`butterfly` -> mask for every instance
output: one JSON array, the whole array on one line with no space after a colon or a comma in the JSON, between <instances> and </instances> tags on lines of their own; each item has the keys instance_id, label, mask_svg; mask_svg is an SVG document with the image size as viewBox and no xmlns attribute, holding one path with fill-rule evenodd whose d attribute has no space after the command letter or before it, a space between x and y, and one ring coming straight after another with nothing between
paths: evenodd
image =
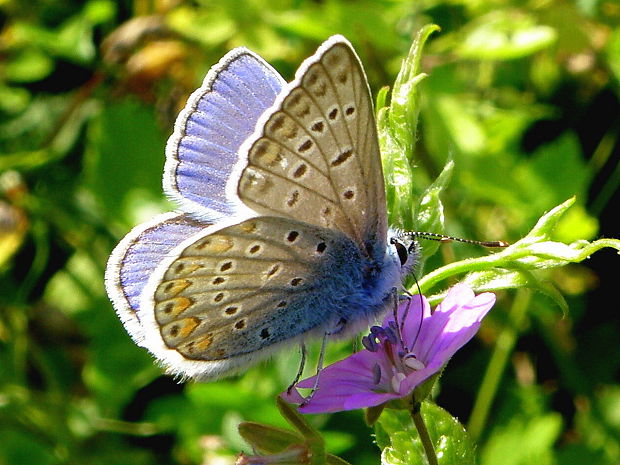
<instances>
[{"instance_id":1,"label":"butterfly","mask_svg":"<svg viewBox=\"0 0 620 465\"><path fill-rule=\"evenodd\" d=\"M351 44L339 34L328 39L301 66L289 84L264 60L244 47L231 50L208 73L201 87L193 93L175 123L174 131L167 144L163 183L165 192L178 206L178 211L165 213L131 230L112 252L106 271L106 290L121 320L134 342L148 350L171 374L206 381L238 372L282 349L315 337L349 336L368 326L389 308L415 260L412 245L388 236L385 188L371 94L363 67Z\"/></svg>"}]
</instances>

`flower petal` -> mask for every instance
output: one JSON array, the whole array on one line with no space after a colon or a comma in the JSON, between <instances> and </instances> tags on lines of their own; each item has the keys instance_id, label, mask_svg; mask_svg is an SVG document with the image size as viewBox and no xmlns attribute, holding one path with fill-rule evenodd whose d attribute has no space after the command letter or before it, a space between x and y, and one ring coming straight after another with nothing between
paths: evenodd
<instances>
[{"instance_id":1,"label":"flower petal","mask_svg":"<svg viewBox=\"0 0 620 465\"><path fill-rule=\"evenodd\" d=\"M319 376L319 388L314 392L311 402L301 407L299 412L306 413L313 413L333 411L337 411L351 408L345 408L345 400L355 397L357 402L371 402L365 406L376 405L382 402L373 400L379 387L375 382L375 365L379 364L383 378L390 371L391 365L386 361L384 351L372 352L363 350L323 369ZM289 402L296 403L303 403L304 399L296 389L289 393L285 392L280 395ZM313 388L316 380L316 375L297 383L296 388Z\"/></svg>"},{"instance_id":2,"label":"flower petal","mask_svg":"<svg viewBox=\"0 0 620 465\"><path fill-rule=\"evenodd\" d=\"M333 412L375 406L390 400L409 395L416 387L441 370L453 354L474 336L483 318L495 303L495 296L489 292L476 296L469 286L461 284L450 289L445 298L432 314L427 299L422 296L415 296L398 304L396 317L402 334L402 341L395 339L389 327L393 326L394 314L388 314L382 328L375 328L372 334L372 350L365 349L322 370L319 376L318 388L307 402L296 389L290 393L283 393L282 397L291 402L301 403L300 412L305 413ZM299 382L296 387L313 389L317 376ZM401 358L409 356L420 362L414 366Z\"/></svg>"},{"instance_id":3,"label":"flower petal","mask_svg":"<svg viewBox=\"0 0 620 465\"><path fill-rule=\"evenodd\" d=\"M441 303L440 303L435 311L442 311L443 308L447 308L447 309L460 306L464 303L469 301L475 298L475 295L473 291L470 286L464 283L458 283L449 289L446 296Z\"/></svg>"},{"instance_id":4,"label":"flower petal","mask_svg":"<svg viewBox=\"0 0 620 465\"><path fill-rule=\"evenodd\" d=\"M481 321L495 303L495 295L490 293L483 293L467 302L461 307L455 308L450 315L441 338L437 339L428 352L427 357L434 359L438 357L444 359L444 363L458 350L473 337L480 327Z\"/></svg>"},{"instance_id":5,"label":"flower petal","mask_svg":"<svg viewBox=\"0 0 620 465\"><path fill-rule=\"evenodd\" d=\"M425 381L440 370L444 365L438 360L434 360L425 368L421 370L410 373L406 378L401 384L399 397L403 397L407 395L413 391L416 387Z\"/></svg>"},{"instance_id":6,"label":"flower petal","mask_svg":"<svg viewBox=\"0 0 620 465\"><path fill-rule=\"evenodd\" d=\"M363 408L379 405L390 400L400 397L397 393L376 393L371 391L367 391L358 393L347 393L335 396L331 393L322 392L317 390L309 403L301 406L298 410L302 413L325 413Z\"/></svg>"},{"instance_id":7,"label":"flower petal","mask_svg":"<svg viewBox=\"0 0 620 465\"><path fill-rule=\"evenodd\" d=\"M379 405L393 399L399 398L400 395L393 393L368 393L364 395L357 394L349 396L345 401L344 406L344 410L350 410L371 407Z\"/></svg>"}]
</instances>

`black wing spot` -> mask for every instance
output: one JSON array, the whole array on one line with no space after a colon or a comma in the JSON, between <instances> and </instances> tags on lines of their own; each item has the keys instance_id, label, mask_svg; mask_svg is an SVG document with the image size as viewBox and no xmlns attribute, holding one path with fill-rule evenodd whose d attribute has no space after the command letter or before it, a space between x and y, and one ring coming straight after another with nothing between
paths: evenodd
<instances>
[{"instance_id":1,"label":"black wing spot","mask_svg":"<svg viewBox=\"0 0 620 465\"><path fill-rule=\"evenodd\" d=\"M298 201L300 196L299 191L295 190L296 191L293 191L289 198L287 200L287 204L289 207L293 207Z\"/></svg>"},{"instance_id":2,"label":"black wing spot","mask_svg":"<svg viewBox=\"0 0 620 465\"><path fill-rule=\"evenodd\" d=\"M295 171L293 173L293 177L295 178L299 178L303 176L307 171L307 165L305 164L301 164L301 165L297 167Z\"/></svg>"},{"instance_id":3,"label":"black wing spot","mask_svg":"<svg viewBox=\"0 0 620 465\"><path fill-rule=\"evenodd\" d=\"M289 242L293 242L298 238L299 234L299 232L295 231L290 231L288 235L287 234L287 239Z\"/></svg>"},{"instance_id":4,"label":"black wing spot","mask_svg":"<svg viewBox=\"0 0 620 465\"><path fill-rule=\"evenodd\" d=\"M318 121L311 126L311 130L315 132L319 132L319 133L323 132L324 128L324 124L322 121Z\"/></svg>"},{"instance_id":5,"label":"black wing spot","mask_svg":"<svg viewBox=\"0 0 620 465\"><path fill-rule=\"evenodd\" d=\"M336 158L331 162L331 166L334 167L339 166L346 162L353 154L354 153L352 149L347 149L340 153L337 158Z\"/></svg>"},{"instance_id":6,"label":"black wing spot","mask_svg":"<svg viewBox=\"0 0 620 465\"><path fill-rule=\"evenodd\" d=\"M280 265L278 264L274 264L267 273L267 277L269 278L276 274L280 269Z\"/></svg>"},{"instance_id":7,"label":"black wing spot","mask_svg":"<svg viewBox=\"0 0 620 465\"><path fill-rule=\"evenodd\" d=\"M309 139L307 139L298 147L298 151L301 153L308 151L313 146L313 142Z\"/></svg>"},{"instance_id":8,"label":"black wing spot","mask_svg":"<svg viewBox=\"0 0 620 465\"><path fill-rule=\"evenodd\" d=\"M227 315L233 315L237 313L239 309L239 307L237 306L229 306L224 310Z\"/></svg>"}]
</instances>

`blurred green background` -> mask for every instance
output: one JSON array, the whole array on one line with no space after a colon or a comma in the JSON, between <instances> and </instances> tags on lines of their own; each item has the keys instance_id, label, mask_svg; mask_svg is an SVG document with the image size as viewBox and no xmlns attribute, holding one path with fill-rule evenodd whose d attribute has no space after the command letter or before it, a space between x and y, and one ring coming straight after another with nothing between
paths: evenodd
<instances>
[{"instance_id":1,"label":"blurred green background","mask_svg":"<svg viewBox=\"0 0 620 465\"><path fill-rule=\"evenodd\" d=\"M290 81L298 64L332 33L343 33L354 45L365 66L374 93L392 82L417 30L431 21L443 29L427 43L421 69L430 75L422 84L416 176L421 191L435 178L450 156L456 163L453 181L444 194L447 233L478 239L514 241L527 232L541 214L575 194L578 200L555 232L559 241L617 236L620 110L620 3L609 0L493 0L348 1L344 0L252 0L248 1L102 0L0 0L0 464L228 464L244 446L235 429L243 419L283 425L272 399L293 380L298 358L287 354L249 370L244 376L209 384L181 384L161 374L147 353L133 345L114 313L103 289L103 272L109 251L133 225L169 208L160 189L165 143L178 112L211 65L232 47L243 45L257 51ZM524 291L499 293L499 300L475 340L454 357L438 386L436 401L467 425L478 443L479 464L620 464L620 357L616 254L606 249L585 263L555 270L542 276L563 291L571 310L566 316L546 297ZM311 417L327 438L329 450L356 464L379 464L379 453L359 411ZM445 245L426 268L488 251L462 245ZM351 352L350 342L330 346L329 361Z\"/></svg>"}]
</instances>

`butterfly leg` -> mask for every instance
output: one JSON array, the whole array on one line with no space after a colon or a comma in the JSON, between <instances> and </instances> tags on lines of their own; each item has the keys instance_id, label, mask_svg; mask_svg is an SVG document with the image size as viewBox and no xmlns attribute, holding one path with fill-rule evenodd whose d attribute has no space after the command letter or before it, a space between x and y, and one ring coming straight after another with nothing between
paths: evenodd
<instances>
[{"instance_id":1,"label":"butterfly leg","mask_svg":"<svg viewBox=\"0 0 620 465\"><path fill-rule=\"evenodd\" d=\"M301 358L299 368L297 373L294 379L287 389L287 393L290 394L295 384L297 384L301 377L302 376L305 365L307 352L306 347L303 341L300 345Z\"/></svg>"},{"instance_id":2,"label":"butterfly leg","mask_svg":"<svg viewBox=\"0 0 620 465\"><path fill-rule=\"evenodd\" d=\"M334 330L325 332L323 336L316 372L314 384L309 395L306 397L301 405L302 406L306 404L311 400L318 388L320 378L320 374L322 370L324 361L324 355L325 355L328 337L341 332L346 325L347 320L341 318Z\"/></svg>"},{"instance_id":3,"label":"butterfly leg","mask_svg":"<svg viewBox=\"0 0 620 465\"><path fill-rule=\"evenodd\" d=\"M326 350L327 340L330 335L334 333L330 332L325 332L322 339L321 347L318 361L316 370L315 381L310 393L304 400L300 406L306 405L313 397L318 388L319 381L321 372L323 367L324 359L324 355Z\"/></svg>"},{"instance_id":4,"label":"butterfly leg","mask_svg":"<svg viewBox=\"0 0 620 465\"><path fill-rule=\"evenodd\" d=\"M410 351L402 338L402 331L410 309L412 300L415 298L415 295L410 293L409 291L405 289L405 295L396 296L393 311L393 315L396 326L397 336L405 351ZM418 327L417 333L412 342L412 346L414 346L416 342L422 326L423 316L423 301L421 292L418 285L418 296L420 300L420 321ZM399 323L397 313L398 304L407 299L407 305ZM395 295L397 289L393 289Z\"/></svg>"},{"instance_id":5,"label":"butterfly leg","mask_svg":"<svg viewBox=\"0 0 620 465\"><path fill-rule=\"evenodd\" d=\"M404 289L405 295L401 296L397 296L395 299L394 314L394 320L397 325L398 336L402 343L406 350L404 343L401 336L403 327L408 315L410 308L411 302L414 297L414 295L406 289ZM404 312L401 320L399 325L397 317L397 308L398 304L401 299L408 299L408 304ZM420 308L423 308L422 293L416 276L412 274L414 280L418 291L418 296L420 300ZM418 334L421 327L423 316L423 311L421 311L420 316L420 325L418 329ZM393 289L394 294L396 294L396 288ZM417 334L416 336L413 341L417 340Z\"/></svg>"},{"instance_id":6,"label":"butterfly leg","mask_svg":"<svg viewBox=\"0 0 620 465\"><path fill-rule=\"evenodd\" d=\"M409 310L409 305L411 301L411 294L405 289L406 295L398 295L398 289L394 287L391 292L392 309L395 326L396 335L399 341L406 349L404 341L402 337L402 333L404 322ZM408 304L403 316L402 321L399 322L398 312L398 308L399 304L403 300L407 300Z\"/></svg>"}]
</instances>

